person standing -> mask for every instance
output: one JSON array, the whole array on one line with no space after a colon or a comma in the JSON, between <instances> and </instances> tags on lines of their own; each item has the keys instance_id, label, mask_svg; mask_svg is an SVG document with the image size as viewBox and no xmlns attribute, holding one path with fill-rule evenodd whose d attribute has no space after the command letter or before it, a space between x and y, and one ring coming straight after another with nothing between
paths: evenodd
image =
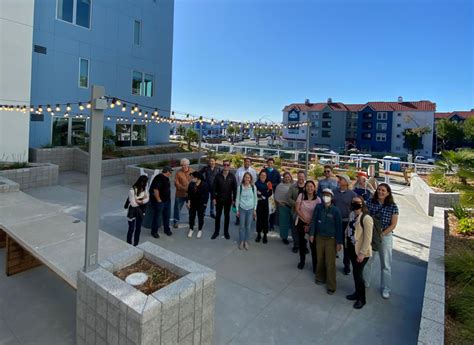
<instances>
[{"instance_id":1,"label":"person standing","mask_svg":"<svg viewBox=\"0 0 474 345\"><path fill-rule=\"evenodd\" d=\"M322 191L327 188L331 189L334 192L338 187L337 181L333 176L333 169L331 165L324 165L324 178L318 180L318 187L317 194L321 199L322 197Z\"/></svg>"},{"instance_id":2,"label":"person standing","mask_svg":"<svg viewBox=\"0 0 474 345\"><path fill-rule=\"evenodd\" d=\"M339 188L334 191L334 198L333 200L334 204L340 211L342 219L342 229L346 230L349 220L349 215L351 211L351 204L352 200L357 194L349 189L351 182L350 178L345 174L337 174ZM350 272L350 261L349 254L345 245L344 244L343 254L344 274L349 276Z\"/></svg>"},{"instance_id":3,"label":"person standing","mask_svg":"<svg viewBox=\"0 0 474 345\"><path fill-rule=\"evenodd\" d=\"M174 211L174 222L173 227L178 229L178 224L180 220L180 212L183 206L186 202L188 197L188 187L191 180L191 174L193 170L189 167L190 163L189 159L184 158L180 160L181 169L176 172L175 179L174 183L176 188L175 194Z\"/></svg>"},{"instance_id":4,"label":"person standing","mask_svg":"<svg viewBox=\"0 0 474 345\"><path fill-rule=\"evenodd\" d=\"M292 249L293 253L298 253L299 249L299 237L298 232L295 225L296 216L296 200L299 194L303 193L305 189L306 175L304 171L300 170L297 174L297 179L296 183L291 186L288 192L288 203L291 209L291 214L292 218L291 225L291 230L293 241L293 247ZM308 251L306 246L304 249L307 254Z\"/></svg>"},{"instance_id":5,"label":"person standing","mask_svg":"<svg viewBox=\"0 0 474 345\"><path fill-rule=\"evenodd\" d=\"M245 157L244 160L244 164L243 166L238 168L236 172L236 176L237 184L239 187L242 183L244 174L248 172L249 173L250 173L252 177L252 181L256 181L257 179L257 174L254 168L251 167L251 160L249 157ZM239 225L239 218L236 214L236 220L235 225Z\"/></svg>"},{"instance_id":6,"label":"person standing","mask_svg":"<svg viewBox=\"0 0 474 345\"><path fill-rule=\"evenodd\" d=\"M224 236L227 240L230 239L229 231L230 215L230 210L233 203L235 203L237 187L236 178L230 171L230 160L223 160L223 169L221 173L216 176L214 182L212 190L213 190L213 202L216 207L215 229L211 239L215 239L218 237L220 230L220 222L222 213L224 212Z\"/></svg>"},{"instance_id":7,"label":"person standing","mask_svg":"<svg viewBox=\"0 0 474 345\"><path fill-rule=\"evenodd\" d=\"M331 295L335 293L336 289L336 250L339 251L342 249L343 237L341 214L338 208L334 206L332 202L334 194L331 189L327 188L322 191L323 197L323 203L316 206L310 228L310 242L316 241L317 264L315 280L316 284L326 284L328 294Z\"/></svg>"},{"instance_id":8,"label":"person standing","mask_svg":"<svg viewBox=\"0 0 474 345\"><path fill-rule=\"evenodd\" d=\"M364 201L368 201L372 196L375 191L375 190L367 181L367 173L361 171L357 173L357 179L353 187L353 191L364 198Z\"/></svg>"},{"instance_id":9,"label":"person standing","mask_svg":"<svg viewBox=\"0 0 474 345\"><path fill-rule=\"evenodd\" d=\"M380 260L381 272L381 283L382 297L387 300L390 296L391 288L391 268L392 260L393 238L393 231L397 226L399 210L394 200L390 186L385 183L381 183L377 188L372 198L367 203L367 207L370 215L373 219L374 223L380 223L381 232L381 243L378 251ZM365 281L366 287L369 287L374 256L367 262L365 273Z\"/></svg>"},{"instance_id":10,"label":"person standing","mask_svg":"<svg viewBox=\"0 0 474 345\"><path fill-rule=\"evenodd\" d=\"M291 209L288 202L288 194L289 190L293 183L292 175L288 172L283 173L283 182L279 184L276 189L274 197L278 208L279 222L280 237L283 243L287 245L289 244L288 235L292 220Z\"/></svg>"},{"instance_id":11,"label":"person standing","mask_svg":"<svg viewBox=\"0 0 474 345\"><path fill-rule=\"evenodd\" d=\"M130 188L128 197L129 205L127 213L128 226L127 239L127 243L132 244L132 236L133 238L133 245L138 246L141 231L141 227L144 215L144 206L148 203L149 199L149 195L147 190L146 190L148 179L147 175L141 175L137 180L134 185Z\"/></svg>"},{"instance_id":12,"label":"person standing","mask_svg":"<svg viewBox=\"0 0 474 345\"><path fill-rule=\"evenodd\" d=\"M267 159L267 167L265 168L267 175L267 180L271 183L272 187L272 190L275 190L277 186L281 183L281 177L279 171L275 168L274 167L274 163L275 163L274 159L270 157L270 158ZM275 214L277 213L272 213L269 217L269 230L272 231L274 230Z\"/></svg>"},{"instance_id":13,"label":"person standing","mask_svg":"<svg viewBox=\"0 0 474 345\"><path fill-rule=\"evenodd\" d=\"M259 174L259 178L255 185L257 189L257 196L258 200L257 209L257 221L256 226L257 236L255 241L259 243L262 238L261 234L263 231L263 243L266 244L268 240L267 241L267 237L269 222L268 220L269 216L269 206L268 199L273 193L272 186L271 182L267 180L267 174L266 170L262 170Z\"/></svg>"},{"instance_id":14,"label":"person standing","mask_svg":"<svg viewBox=\"0 0 474 345\"><path fill-rule=\"evenodd\" d=\"M204 223L204 215L207 205L208 200L209 188L207 184L204 180L204 178L200 172L195 171L191 173L192 180L188 187L188 197L187 206L189 210L189 227L188 238L192 238L193 234L196 215L198 216L198 230L197 237L198 239L202 237L202 231Z\"/></svg>"},{"instance_id":15,"label":"person standing","mask_svg":"<svg viewBox=\"0 0 474 345\"><path fill-rule=\"evenodd\" d=\"M256 220L257 198L257 193L256 188L253 184L253 178L250 172L245 172L242 181L237 190L236 205L237 215L241 220L239 230L239 249L249 249L248 241L250 234L252 219Z\"/></svg>"},{"instance_id":16,"label":"person standing","mask_svg":"<svg viewBox=\"0 0 474 345\"><path fill-rule=\"evenodd\" d=\"M373 222L372 218L369 214L362 196L357 195L352 199L351 206L352 211L350 214L348 226L345 230L345 241L347 244L349 254L353 269L353 274L355 289L354 293L346 296L347 299L355 302L353 306L356 309L361 309L366 303L366 294L363 273L364 268L367 262L372 255L372 249L371 244L372 240Z\"/></svg>"},{"instance_id":17,"label":"person standing","mask_svg":"<svg viewBox=\"0 0 474 345\"><path fill-rule=\"evenodd\" d=\"M306 247L306 242L305 235L309 232L309 228L315 208L321 202L320 198L316 196L316 186L314 181L308 180L305 184L305 190L298 197L296 201L296 211L297 215L296 222L296 228L298 232L300 245L299 249L300 257L300 261L298 264L298 269L303 269L305 265ZM316 249L314 240L310 245L313 269L313 273L316 273L317 260Z\"/></svg>"},{"instance_id":18,"label":"person standing","mask_svg":"<svg viewBox=\"0 0 474 345\"><path fill-rule=\"evenodd\" d=\"M212 201L212 188L214 181L215 177L220 173L221 173L221 168L217 166L216 167L216 162L215 158L209 158L208 161L208 165L202 169L201 168L201 173L202 173L206 182L209 187L209 201L210 216L211 218L215 218L214 207L214 205Z\"/></svg>"},{"instance_id":19,"label":"person standing","mask_svg":"<svg viewBox=\"0 0 474 345\"><path fill-rule=\"evenodd\" d=\"M155 238L159 238L158 229L158 225L162 223L166 235L171 236L172 234L169 224L171 205L171 191L169 178L173 171L171 167L165 166L160 174L156 175L150 186L149 193L153 210L153 216L151 230L151 235Z\"/></svg>"}]
</instances>

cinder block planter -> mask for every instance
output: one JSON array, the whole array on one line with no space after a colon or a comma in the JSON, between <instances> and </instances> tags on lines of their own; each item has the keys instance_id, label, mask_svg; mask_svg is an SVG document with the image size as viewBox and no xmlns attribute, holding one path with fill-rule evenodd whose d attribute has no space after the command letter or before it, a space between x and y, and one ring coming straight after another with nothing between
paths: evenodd
<instances>
[{"instance_id":1,"label":"cinder block planter","mask_svg":"<svg viewBox=\"0 0 474 345\"><path fill-rule=\"evenodd\" d=\"M100 262L102 266L90 273L78 272L76 344L84 344L212 344L214 331L215 287L215 271L171 252L149 242L147 242ZM144 294L112 274L113 273L138 261L143 257L170 270L181 277L169 285L149 295Z\"/></svg>"},{"instance_id":2,"label":"cinder block planter","mask_svg":"<svg viewBox=\"0 0 474 345\"><path fill-rule=\"evenodd\" d=\"M416 174L412 174L410 185L410 189L412 193L415 197L417 201L422 208L428 216L433 216L435 207L447 208L451 208L454 204L458 204L460 201L460 193L452 193L436 192L431 188L426 183L423 179Z\"/></svg>"},{"instance_id":3,"label":"cinder block planter","mask_svg":"<svg viewBox=\"0 0 474 345\"><path fill-rule=\"evenodd\" d=\"M6 193L19 191L19 184L6 178L2 176L0 176L0 193Z\"/></svg>"},{"instance_id":4,"label":"cinder block planter","mask_svg":"<svg viewBox=\"0 0 474 345\"><path fill-rule=\"evenodd\" d=\"M58 182L58 166L54 164L43 163L43 164L30 163L29 162L30 166L26 168L7 170L0 171L0 176L15 182L19 184L19 189L24 190L36 188L46 186L56 185Z\"/></svg>"},{"instance_id":5,"label":"cinder block planter","mask_svg":"<svg viewBox=\"0 0 474 345\"><path fill-rule=\"evenodd\" d=\"M427 274L421 319L418 340L418 344L444 344L445 316L445 266L444 262L445 250L445 215L447 211L445 209L436 207L434 214Z\"/></svg>"}]
</instances>

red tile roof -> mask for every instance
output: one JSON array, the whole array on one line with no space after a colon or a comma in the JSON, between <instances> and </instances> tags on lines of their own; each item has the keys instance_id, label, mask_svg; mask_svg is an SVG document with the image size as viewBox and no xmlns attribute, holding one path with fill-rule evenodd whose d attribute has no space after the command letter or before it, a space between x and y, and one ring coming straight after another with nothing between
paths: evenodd
<instances>
[{"instance_id":1,"label":"red tile roof","mask_svg":"<svg viewBox=\"0 0 474 345\"><path fill-rule=\"evenodd\" d=\"M474 109L469 110L471 111L463 111L443 112L439 112L435 113L435 119L438 119L449 118L454 115L457 115L465 119L472 117L474 117Z\"/></svg>"},{"instance_id":2,"label":"red tile roof","mask_svg":"<svg viewBox=\"0 0 474 345\"><path fill-rule=\"evenodd\" d=\"M421 101L397 102L369 102L362 104L326 103L313 103L309 104L299 103L294 103L287 106L282 111L291 111L292 109L296 109L300 111L322 111L327 105L334 111L359 111L369 105L374 111L436 111L436 103L423 100Z\"/></svg>"}]
</instances>

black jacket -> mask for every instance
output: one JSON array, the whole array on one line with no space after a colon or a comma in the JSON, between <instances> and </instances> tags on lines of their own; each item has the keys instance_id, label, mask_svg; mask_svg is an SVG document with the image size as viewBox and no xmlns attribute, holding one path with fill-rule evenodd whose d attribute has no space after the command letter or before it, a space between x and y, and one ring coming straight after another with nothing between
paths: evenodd
<instances>
[{"instance_id":1,"label":"black jacket","mask_svg":"<svg viewBox=\"0 0 474 345\"><path fill-rule=\"evenodd\" d=\"M151 201L156 203L157 201L154 195L153 189L157 189L159 192L161 201L164 202L170 201L171 192L170 189L170 179L163 174L161 173L154 178L150 186L149 192L150 198Z\"/></svg>"},{"instance_id":2,"label":"black jacket","mask_svg":"<svg viewBox=\"0 0 474 345\"><path fill-rule=\"evenodd\" d=\"M215 167L213 170L209 167L211 166L207 166L203 168L202 168L200 172L202 173L210 189L211 188L212 188L214 181L215 177L219 174L220 174L222 170L220 167L216 166Z\"/></svg>"},{"instance_id":3,"label":"black jacket","mask_svg":"<svg viewBox=\"0 0 474 345\"><path fill-rule=\"evenodd\" d=\"M192 208L197 208L197 207L206 205L208 201L209 195L209 189L208 184L204 181L202 181L198 187L195 182L191 182L188 187L188 199L190 202Z\"/></svg>"},{"instance_id":4,"label":"black jacket","mask_svg":"<svg viewBox=\"0 0 474 345\"><path fill-rule=\"evenodd\" d=\"M222 172L215 177L212 189L212 198L219 202L231 202L229 201L235 202L237 189L237 182L234 174L230 172L228 174L225 178Z\"/></svg>"}]
</instances>

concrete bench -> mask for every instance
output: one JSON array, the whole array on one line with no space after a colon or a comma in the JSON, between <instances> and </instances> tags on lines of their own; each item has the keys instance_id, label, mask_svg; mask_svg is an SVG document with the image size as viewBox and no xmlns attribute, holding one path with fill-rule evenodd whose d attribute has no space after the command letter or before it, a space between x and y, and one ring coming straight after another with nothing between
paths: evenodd
<instances>
[{"instance_id":1,"label":"concrete bench","mask_svg":"<svg viewBox=\"0 0 474 345\"><path fill-rule=\"evenodd\" d=\"M6 274L9 276L44 264L75 289L77 289L77 272L83 269L84 263L85 241L85 223L73 217L63 213L61 208L34 198L22 192L4 193L0 201L0 247L6 247ZM131 247L128 243L99 230L99 262L104 258L126 250Z\"/></svg>"}]
</instances>

